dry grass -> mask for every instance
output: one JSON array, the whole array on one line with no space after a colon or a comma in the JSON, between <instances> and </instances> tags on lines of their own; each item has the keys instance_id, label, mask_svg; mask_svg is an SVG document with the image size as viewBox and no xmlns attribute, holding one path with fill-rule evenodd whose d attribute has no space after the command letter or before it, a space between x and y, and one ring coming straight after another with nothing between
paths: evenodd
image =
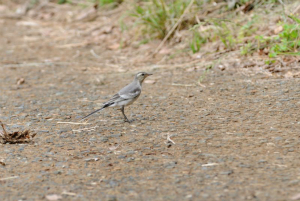
<instances>
[{"instance_id":1,"label":"dry grass","mask_svg":"<svg viewBox=\"0 0 300 201\"><path fill-rule=\"evenodd\" d=\"M27 143L31 142L34 137L35 137L36 133L31 132L28 128L28 130L20 131L16 131L9 133L6 130L4 124L0 121L1 126L3 130L1 131L0 132L0 142L3 144L9 143L10 144L16 144Z\"/></svg>"}]
</instances>

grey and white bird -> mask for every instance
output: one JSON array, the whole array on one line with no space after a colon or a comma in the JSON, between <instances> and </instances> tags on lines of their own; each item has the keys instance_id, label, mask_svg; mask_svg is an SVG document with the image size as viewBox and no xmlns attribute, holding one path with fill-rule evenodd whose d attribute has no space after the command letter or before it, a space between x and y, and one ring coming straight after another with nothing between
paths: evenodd
<instances>
[{"instance_id":1,"label":"grey and white bird","mask_svg":"<svg viewBox=\"0 0 300 201\"><path fill-rule=\"evenodd\" d=\"M129 84L123 88L108 101L104 103L102 107L99 109L82 118L81 120L83 120L92 115L108 107L112 107L119 106L122 113L124 117L125 122L131 122L126 116L124 110L125 106L127 106L131 104L135 101L137 100L141 93L142 89L142 84L146 77L147 77L153 74L144 72L140 72L135 75L134 81Z\"/></svg>"}]
</instances>

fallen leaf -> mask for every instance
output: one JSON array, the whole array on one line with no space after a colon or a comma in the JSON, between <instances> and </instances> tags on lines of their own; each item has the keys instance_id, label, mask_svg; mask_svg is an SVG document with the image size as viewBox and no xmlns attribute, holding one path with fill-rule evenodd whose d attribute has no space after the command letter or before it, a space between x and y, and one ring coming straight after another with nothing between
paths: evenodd
<instances>
[{"instance_id":1,"label":"fallen leaf","mask_svg":"<svg viewBox=\"0 0 300 201\"><path fill-rule=\"evenodd\" d=\"M88 158L90 159L85 159L86 162L90 162L97 161L100 159L98 158Z\"/></svg>"},{"instance_id":2,"label":"fallen leaf","mask_svg":"<svg viewBox=\"0 0 300 201\"><path fill-rule=\"evenodd\" d=\"M294 74L292 72L288 71L288 72L284 74L284 77L287 78L293 78Z\"/></svg>"},{"instance_id":3,"label":"fallen leaf","mask_svg":"<svg viewBox=\"0 0 300 201\"><path fill-rule=\"evenodd\" d=\"M279 26L274 29L274 34L276 34L276 35L281 32L282 32L283 28L282 26Z\"/></svg>"},{"instance_id":4,"label":"fallen leaf","mask_svg":"<svg viewBox=\"0 0 300 201\"><path fill-rule=\"evenodd\" d=\"M297 194L291 197L291 200L299 200L300 198L300 193Z\"/></svg>"},{"instance_id":5,"label":"fallen leaf","mask_svg":"<svg viewBox=\"0 0 300 201\"><path fill-rule=\"evenodd\" d=\"M0 161L0 165L5 166L6 165L1 159Z\"/></svg>"},{"instance_id":6,"label":"fallen leaf","mask_svg":"<svg viewBox=\"0 0 300 201\"><path fill-rule=\"evenodd\" d=\"M86 10L83 10L81 14L80 13L76 19L76 21L85 21L83 22L91 21L95 20L97 17L97 7L96 9L94 5L93 7L85 9Z\"/></svg>"},{"instance_id":7,"label":"fallen leaf","mask_svg":"<svg viewBox=\"0 0 300 201\"><path fill-rule=\"evenodd\" d=\"M108 25L110 26L106 26L102 27L101 32L102 33L107 34L111 33L114 27L115 26Z\"/></svg>"},{"instance_id":8,"label":"fallen leaf","mask_svg":"<svg viewBox=\"0 0 300 201\"><path fill-rule=\"evenodd\" d=\"M46 199L50 201L54 201L62 199L62 196L56 194L52 194L50 195L46 195Z\"/></svg>"},{"instance_id":9,"label":"fallen leaf","mask_svg":"<svg viewBox=\"0 0 300 201\"><path fill-rule=\"evenodd\" d=\"M160 54L170 54L171 53L171 49L167 48L164 48L160 50L159 53Z\"/></svg>"},{"instance_id":10,"label":"fallen leaf","mask_svg":"<svg viewBox=\"0 0 300 201\"><path fill-rule=\"evenodd\" d=\"M62 193L64 195L76 196L76 193L68 192L64 190Z\"/></svg>"},{"instance_id":11,"label":"fallen leaf","mask_svg":"<svg viewBox=\"0 0 300 201\"><path fill-rule=\"evenodd\" d=\"M249 3L246 3L242 10L243 10L244 13L246 13L250 11L254 8L254 5L253 4L248 2Z\"/></svg>"},{"instance_id":12,"label":"fallen leaf","mask_svg":"<svg viewBox=\"0 0 300 201\"><path fill-rule=\"evenodd\" d=\"M148 84L152 84L156 83L156 80L145 80L144 82Z\"/></svg>"},{"instance_id":13,"label":"fallen leaf","mask_svg":"<svg viewBox=\"0 0 300 201\"><path fill-rule=\"evenodd\" d=\"M114 43L116 44L113 44L109 46L108 45L108 49L113 50L119 49L120 48L120 44L118 43Z\"/></svg>"},{"instance_id":14,"label":"fallen leaf","mask_svg":"<svg viewBox=\"0 0 300 201\"><path fill-rule=\"evenodd\" d=\"M39 26L39 24L33 21L19 21L19 23L18 21L16 25L19 26Z\"/></svg>"},{"instance_id":15,"label":"fallen leaf","mask_svg":"<svg viewBox=\"0 0 300 201\"><path fill-rule=\"evenodd\" d=\"M194 54L193 53L192 58L197 59L201 59L203 55L199 53L200 54Z\"/></svg>"},{"instance_id":16,"label":"fallen leaf","mask_svg":"<svg viewBox=\"0 0 300 201\"><path fill-rule=\"evenodd\" d=\"M41 39L37 37L24 36L23 39L25 41L30 41L28 42L33 41L37 41Z\"/></svg>"},{"instance_id":17,"label":"fallen leaf","mask_svg":"<svg viewBox=\"0 0 300 201\"><path fill-rule=\"evenodd\" d=\"M222 71L224 71L226 69L224 65L219 65L218 68Z\"/></svg>"},{"instance_id":18,"label":"fallen leaf","mask_svg":"<svg viewBox=\"0 0 300 201\"><path fill-rule=\"evenodd\" d=\"M117 71L120 72L126 72L126 70L122 68L118 68Z\"/></svg>"},{"instance_id":19,"label":"fallen leaf","mask_svg":"<svg viewBox=\"0 0 300 201\"><path fill-rule=\"evenodd\" d=\"M5 13L3 12L9 11L8 7L4 5L0 5L0 13Z\"/></svg>"},{"instance_id":20,"label":"fallen leaf","mask_svg":"<svg viewBox=\"0 0 300 201\"><path fill-rule=\"evenodd\" d=\"M112 146L108 148L112 151L115 150L120 146L118 144L117 146Z\"/></svg>"},{"instance_id":21,"label":"fallen leaf","mask_svg":"<svg viewBox=\"0 0 300 201\"><path fill-rule=\"evenodd\" d=\"M186 69L187 72L191 72L197 70L195 69L197 68L194 67Z\"/></svg>"},{"instance_id":22,"label":"fallen leaf","mask_svg":"<svg viewBox=\"0 0 300 201\"><path fill-rule=\"evenodd\" d=\"M18 78L17 81L17 85L20 85L25 83L25 79L23 78Z\"/></svg>"}]
</instances>

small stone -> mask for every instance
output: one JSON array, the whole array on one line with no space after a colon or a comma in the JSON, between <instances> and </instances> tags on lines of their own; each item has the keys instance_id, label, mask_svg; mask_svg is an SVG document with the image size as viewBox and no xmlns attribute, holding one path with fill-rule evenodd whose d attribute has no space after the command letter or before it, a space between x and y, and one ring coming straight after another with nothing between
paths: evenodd
<instances>
[{"instance_id":1,"label":"small stone","mask_svg":"<svg viewBox=\"0 0 300 201\"><path fill-rule=\"evenodd\" d=\"M119 185L117 181L113 180L111 180L110 179L109 184L111 187L115 187Z\"/></svg>"},{"instance_id":2,"label":"small stone","mask_svg":"<svg viewBox=\"0 0 300 201\"><path fill-rule=\"evenodd\" d=\"M107 201L117 201L117 197L114 195L109 195L107 199Z\"/></svg>"},{"instance_id":3,"label":"small stone","mask_svg":"<svg viewBox=\"0 0 300 201\"><path fill-rule=\"evenodd\" d=\"M134 155L135 153L135 151L129 151L125 154L128 155Z\"/></svg>"},{"instance_id":4,"label":"small stone","mask_svg":"<svg viewBox=\"0 0 300 201\"><path fill-rule=\"evenodd\" d=\"M47 130L40 130L37 132L42 133L49 133L49 131Z\"/></svg>"},{"instance_id":5,"label":"small stone","mask_svg":"<svg viewBox=\"0 0 300 201\"><path fill-rule=\"evenodd\" d=\"M239 167L246 168L250 168L251 166L247 164L240 164Z\"/></svg>"},{"instance_id":6,"label":"small stone","mask_svg":"<svg viewBox=\"0 0 300 201\"><path fill-rule=\"evenodd\" d=\"M211 179L211 177L212 176L208 175L203 176L206 178L204 179Z\"/></svg>"},{"instance_id":7,"label":"small stone","mask_svg":"<svg viewBox=\"0 0 300 201\"><path fill-rule=\"evenodd\" d=\"M20 147L18 151L21 151L19 152L23 151L25 147L21 147L21 149Z\"/></svg>"},{"instance_id":8,"label":"small stone","mask_svg":"<svg viewBox=\"0 0 300 201\"><path fill-rule=\"evenodd\" d=\"M93 142L98 140L95 138L91 138L88 140Z\"/></svg>"},{"instance_id":9,"label":"small stone","mask_svg":"<svg viewBox=\"0 0 300 201\"><path fill-rule=\"evenodd\" d=\"M54 95L59 96L65 95L64 94L64 92L58 92Z\"/></svg>"},{"instance_id":10,"label":"small stone","mask_svg":"<svg viewBox=\"0 0 300 201\"><path fill-rule=\"evenodd\" d=\"M136 141L137 140L133 138L129 140L128 139L127 143L132 143Z\"/></svg>"},{"instance_id":11,"label":"small stone","mask_svg":"<svg viewBox=\"0 0 300 201\"><path fill-rule=\"evenodd\" d=\"M121 137L123 135L121 134L112 134L114 135L110 135L110 137L115 138Z\"/></svg>"},{"instance_id":12,"label":"small stone","mask_svg":"<svg viewBox=\"0 0 300 201\"><path fill-rule=\"evenodd\" d=\"M209 196L209 194L202 194L203 199L204 198L208 198Z\"/></svg>"},{"instance_id":13,"label":"small stone","mask_svg":"<svg viewBox=\"0 0 300 201\"><path fill-rule=\"evenodd\" d=\"M206 140L199 140L198 142L201 144L205 144L206 142Z\"/></svg>"},{"instance_id":14,"label":"small stone","mask_svg":"<svg viewBox=\"0 0 300 201\"><path fill-rule=\"evenodd\" d=\"M127 157L124 155L119 155L118 158L121 159L125 159Z\"/></svg>"},{"instance_id":15,"label":"small stone","mask_svg":"<svg viewBox=\"0 0 300 201\"><path fill-rule=\"evenodd\" d=\"M233 174L233 170L228 170L230 171L226 171L219 173L222 175L229 175Z\"/></svg>"},{"instance_id":16,"label":"small stone","mask_svg":"<svg viewBox=\"0 0 300 201\"><path fill-rule=\"evenodd\" d=\"M165 168L172 169L170 168L175 168L177 164L177 162L175 161L173 162L172 162L165 164Z\"/></svg>"},{"instance_id":17,"label":"small stone","mask_svg":"<svg viewBox=\"0 0 300 201\"><path fill-rule=\"evenodd\" d=\"M101 136L100 141L106 143L104 142L108 142L109 138L108 140L108 137L102 137Z\"/></svg>"},{"instance_id":18,"label":"small stone","mask_svg":"<svg viewBox=\"0 0 300 201\"><path fill-rule=\"evenodd\" d=\"M59 134L69 131L68 130L68 129L62 129L57 132Z\"/></svg>"},{"instance_id":19,"label":"small stone","mask_svg":"<svg viewBox=\"0 0 300 201\"><path fill-rule=\"evenodd\" d=\"M129 158L128 157L126 161L128 162L131 162L135 160L135 158L134 157L130 157Z\"/></svg>"},{"instance_id":20,"label":"small stone","mask_svg":"<svg viewBox=\"0 0 300 201\"><path fill-rule=\"evenodd\" d=\"M48 138L47 140L46 138L46 143L53 143L53 138Z\"/></svg>"}]
</instances>

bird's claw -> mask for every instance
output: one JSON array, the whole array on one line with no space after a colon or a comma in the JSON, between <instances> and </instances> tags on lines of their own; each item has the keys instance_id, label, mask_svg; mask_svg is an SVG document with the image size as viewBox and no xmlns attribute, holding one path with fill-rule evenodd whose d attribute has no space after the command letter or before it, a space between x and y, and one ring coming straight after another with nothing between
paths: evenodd
<instances>
[{"instance_id":1,"label":"bird's claw","mask_svg":"<svg viewBox=\"0 0 300 201\"><path fill-rule=\"evenodd\" d=\"M125 119L124 121L128 123L132 123L133 121L134 120Z\"/></svg>"}]
</instances>

